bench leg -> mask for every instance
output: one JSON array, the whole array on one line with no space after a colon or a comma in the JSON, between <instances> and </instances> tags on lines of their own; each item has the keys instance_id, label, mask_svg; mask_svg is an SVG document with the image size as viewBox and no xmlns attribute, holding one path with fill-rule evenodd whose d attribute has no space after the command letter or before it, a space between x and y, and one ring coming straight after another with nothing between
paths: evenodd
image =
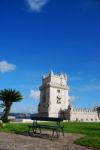
<instances>
[{"instance_id":1,"label":"bench leg","mask_svg":"<svg viewBox=\"0 0 100 150\"><path fill-rule=\"evenodd\" d=\"M59 136L59 132L60 131L56 130L57 139Z\"/></svg>"},{"instance_id":2,"label":"bench leg","mask_svg":"<svg viewBox=\"0 0 100 150\"><path fill-rule=\"evenodd\" d=\"M32 127L29 127L29 129L28 129L28 135L30 135L31 128L33 130L33 128ZM34 131L33 132L34 132Z\"/></svg>"},{"instance_id":3,"label":"bench leg","mask_svg":"<svg viewBox=\"0 0 100 150\"><path fill-rule=\"evenodd\" d=\"M52 137L54 137L54 134L55 130L53 129Z\"/></svg>"},{"instance_id":4,"label":"bench leg","mask_svg":"<svg viewBox=\"0 0 100 150\"><path fill-rule=\"evenodd\" d=\"M29 127L27 132L28 134L29 136L30 134L30 127Z\"/></svg>"},{"instance_id":5,"label":"bench leg","mask_svg":"<svg viewBox=\"0 0 100 150\"><path fill-rule=\"evenodd\" d=\"M61 129L62 131L63 137L64 135L63 127Z\"/></svg>"},{"instance_id":6,"label":"bench leg","mask_svg":"<svg viewBox=\"0 0 100 150\"><path fill-rule=\"evenodd\" d=\"M36 134L36 129L34 128L32 128L34 134L35 132Z\"/></svg>"},{"instance_id":7,"label":"bench leg","mask_svg":"<svg viewBox=\"0 0 100 150\"><path fill-rule=\"evenodd\" d=\"M40 129L40 135L42 132L40 127Z\"/></svg>"}]
</instances>

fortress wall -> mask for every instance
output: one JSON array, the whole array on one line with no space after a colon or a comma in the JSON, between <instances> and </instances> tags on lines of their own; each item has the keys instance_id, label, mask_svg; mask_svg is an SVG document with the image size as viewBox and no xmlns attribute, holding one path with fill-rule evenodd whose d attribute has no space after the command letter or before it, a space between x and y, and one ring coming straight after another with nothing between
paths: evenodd
<instances>
[{"instance_id":1,"label":"fortress wall","mask_svg":"<svg viewBox=\"0 0 100 150\"><path fill-rule=\"evenodd\" d=\"M72 109L70 113L71 118L69 119L72 121L83 121L88 122L88 121L92 122L96 121L94 122L99 121L98 114L96 110L88 109Z\"/></svg>"}]
</instances>

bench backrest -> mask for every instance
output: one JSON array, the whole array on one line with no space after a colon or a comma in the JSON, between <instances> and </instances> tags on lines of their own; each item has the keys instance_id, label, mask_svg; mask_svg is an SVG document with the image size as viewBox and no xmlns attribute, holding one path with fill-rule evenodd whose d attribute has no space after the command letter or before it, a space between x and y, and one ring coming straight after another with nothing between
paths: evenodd
<instances>
[{"instance_id":1,"label":"bench backrest","mask_svg":"<svg viewBox=\"0 0 100 150\"><path fill-rule=\"evenodd\" d=\"M33 120L42 121L50 121L59 122L63 121L63 118L59 118L47 117L37 117L31 116L32 121Z\"/></svg>"}]
</instances>

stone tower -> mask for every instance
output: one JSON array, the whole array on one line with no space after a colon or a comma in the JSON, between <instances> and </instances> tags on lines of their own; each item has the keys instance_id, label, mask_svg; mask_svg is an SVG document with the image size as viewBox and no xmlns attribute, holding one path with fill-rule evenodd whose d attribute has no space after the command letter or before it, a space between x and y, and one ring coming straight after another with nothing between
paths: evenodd
<instances>
[{"instance_id":1,"label":"stone tower","mask_svg":"<svg viewBox=\"0 0 100 150\"><path fill-rule=\"evenodd\" d=\"M62 74L61 72L59 75L56 75L52 72L54 71L51 71L48 76L43 76L42 81L42 85L40 87L40 102L38 106L38 111L40 116L56 117L60 117L61 114L67 110L70 102L69 103L68 89L67 80L67 76Z\"/></svg>"}]
</instances>

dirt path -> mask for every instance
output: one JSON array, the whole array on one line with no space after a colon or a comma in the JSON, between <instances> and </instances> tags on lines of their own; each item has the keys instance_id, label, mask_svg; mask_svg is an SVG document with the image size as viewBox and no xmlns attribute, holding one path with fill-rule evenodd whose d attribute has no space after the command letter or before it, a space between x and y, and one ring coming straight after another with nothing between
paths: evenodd
<instances>
[{"instance_id":1,"label":"dirt path","mask_svg":"<svg viewBox=\"0 0 100 150\"><path fill-rule=\"evenodd\" d=\"M49 140L51 139L44 136L44 138L36 137L31 137L27 135L23 135L7 133L0 133L0 150L92 150L85 147L74 144L73 145L73 141L74 141L80 137L81 135L76 134L72 134L66 133L64 137L62 135L58 138L60 139L54 138L53 140Z\"/></svg>"}]
</instances>

